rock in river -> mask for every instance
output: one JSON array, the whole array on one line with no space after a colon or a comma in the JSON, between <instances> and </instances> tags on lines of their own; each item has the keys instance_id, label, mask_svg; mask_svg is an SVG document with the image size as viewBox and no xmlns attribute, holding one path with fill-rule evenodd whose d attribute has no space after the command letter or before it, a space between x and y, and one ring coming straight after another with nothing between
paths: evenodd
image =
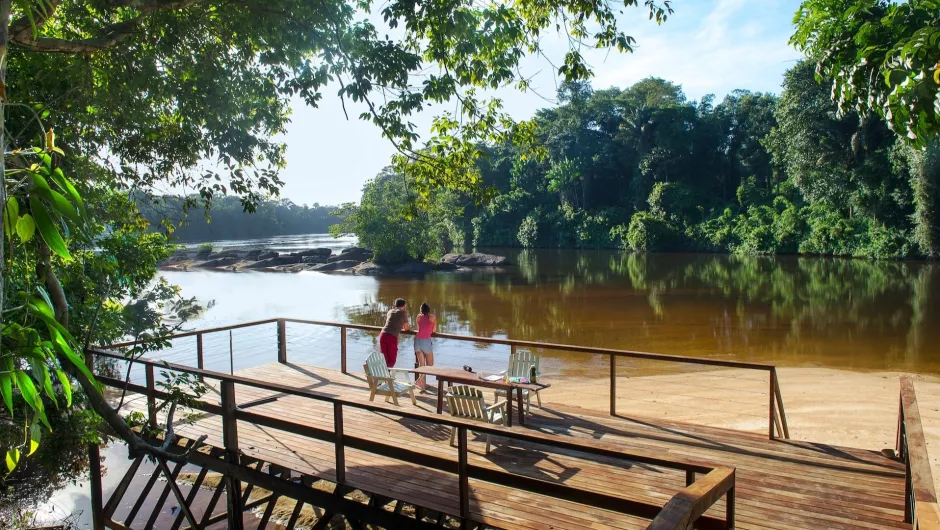
<instances>
[{"instance_id":1,"label":"rock in river","mask_svg":"<svg viewBox=\"0 0 940 530\"><path fill-rule=\"evenodd\" d=\"M291 254L303 257L314 256L322 256L325 258L330 256L332 252L329 248L315 248L313 249L309 249L293 253Z\"/></svg>"},{"instance_id":2,"label":"rock in river","mask_svg":"<svg viewBox=\"0 0 940 530\"><path fill-rule=\"evenodd\" d=\"M440 260L444 263L449 263L461 267L488 266L500 266L509 264L508 259L504 256L480 253L474 253L470 254L447 254Z\"/></svg>"},{"instance_id":3,"label":"rock in river","mask_svg":"<svg viewBox=\"0 0 940 530\"><path fill-rule=\"evenodd\" d=\"M316 265L307 270L320 271L332 271L350 269L348 268L354 267L360 264L360 262L355 260L341 260L337 261L334 261L327 263Z\"/></svg>"},{"instance_id":4,"label":"rock in river","mask_svg":"<svg viewBox=\"0 0 940 530\"><path fill-rule=\"evenodd\" d=\"M257 260L261 257L260 256L264 251L260 249L256 249L252 250L249 250L246 254L246 259L251 260Z\"/></svg>"},{"instance_id":5,"label":"rock in river","mask_svg":"<svg viewBox=\"0 0 940 530\"><path fill-rule=\"evenodd\" d=\"M392 272L389 267L377 264L373 262L364 262L352 269L353 273L361 275L383 275Z\"/></svg>"},{"instance_id":6,"label":"rock in river","mask_svg":"<svg viewBox=\"0 0 940 530\"><path fill-rule=\"evenodd\" d=\"M307 264L314 264L325 263L327 260L327 256L321 255L306 255L301 257L302 263Z\"/></svg>"},{"instance_id":7,"label":"rock in river","mask_svg":"<svg viewBox=\"0 0 940 530\"><path fill-rule=\"evenodd\" d=\"M222 258L235 258L239 257L241 253L236 250L225 250L227 251L214 252L208 255L208 259L212 260L216 260Z\"/></svg>"},{"instance_id":8,"label":"rock in river","mask_svg":"<svg viewBox=\"0 0 940 530\"><path fill-rule=\"evenodd\" d=\"M260 260L247 266L249 268L263 268L300 263L302 258L298 256L279 256Z\"/></svg>"},{"instance_id":9,"label":"rock in river","mask_svg":"<svg viewBox=\"0 0 940 530\"><path fill-rule=\"evenodd\" d=\"M279 253L275 251L265 251L260 254L257 259L260 260L266 260L279 257Z\"/></svg>"},{"instance_id":10,"label":"rock in river","mask_svg":"<svg viewBox=\"0 0 940 530\"><path fill-rule=\"evenodd\" d=\"M350 248L343 249L339 255L331 257L334 261L339 259L365 261L373 257L373 252L371 249L360 247L348 247Z\"/></svg>"},{"instance_id":11,"label":"rock in river","mask_svg":"<svg viewBox=\"0 0 940 530\"><path fill-rule=\"evenodd\" d=\"M209 268L215 268L229 266L233 265L241 261L239 257L224 257L216 259L210 260L197 265L198 267Z\"/></svg>"}]
</instances>

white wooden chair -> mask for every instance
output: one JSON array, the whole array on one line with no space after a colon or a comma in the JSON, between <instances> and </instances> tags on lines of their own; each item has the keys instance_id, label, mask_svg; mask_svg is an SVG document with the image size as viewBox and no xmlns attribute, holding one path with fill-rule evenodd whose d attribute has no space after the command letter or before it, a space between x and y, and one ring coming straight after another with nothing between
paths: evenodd
<instances>
[{"instance_id":1,"label":"white wooden chair","mask_svg":"<svg viewBox=\"0 0 940 530\"><path fill-rule=\"evenodd\" d=\"M482 421L490 424L507 425L507 400L500 401L490 406L486 406L482 390L463 385L452 386L447 396L450 414L454 417ZM454 446L457 429L453 427L450 445ZM486 435L486 453L490 452L490 435Z\"/></svg>"},{"instance_id":2,"label":"white wooden chair","mask_svg":"<svg viewBox=\"0 0 940 530\"><path fill-rule=\"evenodd\" d=\"M536 382L532 375L533 373L537 375L539 371L539 356L529 351L516 351L511 355L508 370L501 372L500 375L506 375L510 378L517 377L522 377L529 378L532 383ZM523 395L526 401L526 412L529 412L531 403L531 392L523 388ZM495 400L506 399L511 399L513 396L507 396L505 390L495 390ZM538 389L534 392L536 396L538 405L541 409L542 404Z\"/></svg>"},{"instance_id":3,"label":"white wooden chair","mask_svg":"<svg viewBox=\"0 0 940 530\"><path fill-rule=\"evenodd\" d=\"M376 395L386 396L386 402L392 401L398 407L398 395L409 393L413 404L417 405L414 392L415 385L408 380L408 370L401 368L388 368L384 356L379 352L375 352L366 359L364 369L370 390L370 401L373 401ZM398 381L396 377L397 373L404 373L406 378L405 382Z\"/></svg>"}]
</instances>

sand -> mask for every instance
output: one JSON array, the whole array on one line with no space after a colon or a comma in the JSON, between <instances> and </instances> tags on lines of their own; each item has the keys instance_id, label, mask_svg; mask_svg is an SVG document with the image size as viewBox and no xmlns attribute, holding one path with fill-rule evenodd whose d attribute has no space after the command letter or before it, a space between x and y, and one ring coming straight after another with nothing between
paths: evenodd
<instances>
[{"instance_id":1,"label":"sand","mask_svg":"<svg viewBox=\"0 0 940 530\"><path fill-rule=\"evenodd\" d=\"M894 449L897 432L899 397L899 377L906 374L894 372L866 373L824 368L794 368L777 368L780 387L792 439L873 450ZM768 382L766 373L741 370L721 370L678 374L649 375L617 378L617 413L628 416L640 416L765 433L768 428ZM551 378L552 387L541 394L546 403L556 402L605 412L609 410L609 379L555 376ZM940 490L940 377L909 374L915 376L915 386L936 487Z\"/></svg>"}]
</instances>

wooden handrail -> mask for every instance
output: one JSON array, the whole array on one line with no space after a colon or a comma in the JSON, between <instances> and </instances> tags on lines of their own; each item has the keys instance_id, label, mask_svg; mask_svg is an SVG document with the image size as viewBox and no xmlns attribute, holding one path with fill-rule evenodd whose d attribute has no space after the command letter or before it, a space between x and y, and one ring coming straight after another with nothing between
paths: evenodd
<instances>
[{"instance_id":1,"label":"wooden handrail","mask_svg":"<svg viewBox=\"0 0 940 530\"><path fill-rule=\"evenodd\" d=\"M204 379L211 379L285 394L328 402L368 411L394 415L404 418L427 422L449 427L466 427L475 432L507 438L600 456L621 459L669 468L704 473L710 472L715 467L698 461L676 458L662 459L659 452L634 449L627 453L612 445L594 441L589 445L534 431L515 431L510 428L451 417L414 412L388 404L365 401L361 402L340 398L333 395L235 375L195 368L188 366L145 358L127 359L122 354L90 346L89 350L93 355L116 359L200 376ZM123 388L143 394L151 392L147 387L99 376L101 382L117 388ZM195 404L194 408L212 413L218 413L218 406L206 403ZM167 398L166 394L160 391L152 391L156 398Z\"/></svg>"},{"instance_id":2,"label":"wooden handrail","mask_svg":"<svg viewBox=\"0 0 940 530\"><path fill-rule=\"evenodd\" d=\"M473 478L558 498L642 517L656 518L664 509L657 505L618 497L520 475L500 469L493 469L467 464L466 434L468 430L551 447L621 460L686 471L686 475L697 473L706 474L699 487L706 493L717 488L711 485L716 467L705 464L681 459L668 460L658 457L658 453L637 451L625 452L603 443L584 444L533 431L520 432L461 419L411 412L389 405L353 401L311 391L259 380L143 358L129 360L119 353L96 348L88 348L89 357L98 356L118 359L144 365L149 374L158 368L193 374L201 378L219 380L222 391L222 402L218 405L196 401L189 406L193 409L223 415L223 440L227 455L226 461L237 466L239 459L237 424L239 420L333 443L336 451L337 479L340 484L344 481L345 467L344 446L453 473L454 463L447 459L343 433L343 407L351 407L456 428L459 434L457 472L460 483L460 517L469 518L469 479ZM238 410L234 392L237 384L332 403L334 411L334 431L327 430L274 417ZM104 384L137 392L146 396L148 402L167 397L166 393L156 389L150 380L143 386L100 375L99 381ZM702 516L700 522L703 528L731 528L725 520ZM228 495L229 509L240 514L237 496ZM241 491L234 474L226 477L232 491ZM691 508L696 521L703 514L695 512L703 500ZM733 517L733 509L729 507L729 517ZM733 489L733 469L730 481Z\"/></svg>"},{"instance_id":3,"label":"wooden handrail","mask_svg":"<svg viewBox=\"0 0 940 530\"><path fill-rule=\"evenodd\" d=\"M897 445L898 455L906 465L905 484L905 521L912 524L913 529L940 530L940 512L924 435L913 380L910 376L901 376L900 381L900 397Z\"/></svg>"},{"instance_id":4,"label":"wooden handrail","mask_svg":"<svg viewBox=\"0 0 940 530\"><path fill-rule=\"evenodd\" d=\"M630 358L731 368L758 370L768 372L769 387L768 394L768 435L771 440L780 437L789 439L789 429L774 365L766 363L744 362L625 350L531 341L439 333L433 333L436 338L469 342L510 346L512 352L521 347L574 352L610 356L610 414L616 416L617 382L616 377L618 357ZM268 324L277 323L278 362L287 363L286 323L291 323L334 327L340 329L341 372L347 374L347 330L351 329L379 333L382 328L378 326L289 318L274 318L181 333L165 337L112 344L108 348L120 348L155 340L168 340L196 336L200 362L202 358L202 337L206 334ZM407 335L416 334L414 330L401 331Z\"/></svg>"},{"instance_id":5,"label":"wooden handrail","mask_svg":"<svg viewBox=\"0 0 940 530\"><path fill-rule=\"evenodd\" d=\"M727 495L727 503L726 528L734 528L734 504L735 468L719 467L679 492L670 499L659 514L647 528L647 530L680 530L691 529L700 517L723 496Z\"/></svg>"}]
</instances>

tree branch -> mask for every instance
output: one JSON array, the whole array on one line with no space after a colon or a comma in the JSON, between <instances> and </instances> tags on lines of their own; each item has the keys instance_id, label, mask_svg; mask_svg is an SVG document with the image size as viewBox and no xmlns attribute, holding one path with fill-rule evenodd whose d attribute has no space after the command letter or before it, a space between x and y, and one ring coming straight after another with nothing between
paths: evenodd
<instances>
[{"instance_id":1,"label":"tree branch","mask_svg":"<svg viewBox=\"0 0 940 530\"><path fill-rule=\"evenodd\" d=\"M20 46L29 50L56 53L89 54L109 48L135 32L142 15L137 18L110 26L106 29L104 37L74 40L55 38L36 38L31 31L15 35L11 40Z\"/></svg>"}]
</instances>

